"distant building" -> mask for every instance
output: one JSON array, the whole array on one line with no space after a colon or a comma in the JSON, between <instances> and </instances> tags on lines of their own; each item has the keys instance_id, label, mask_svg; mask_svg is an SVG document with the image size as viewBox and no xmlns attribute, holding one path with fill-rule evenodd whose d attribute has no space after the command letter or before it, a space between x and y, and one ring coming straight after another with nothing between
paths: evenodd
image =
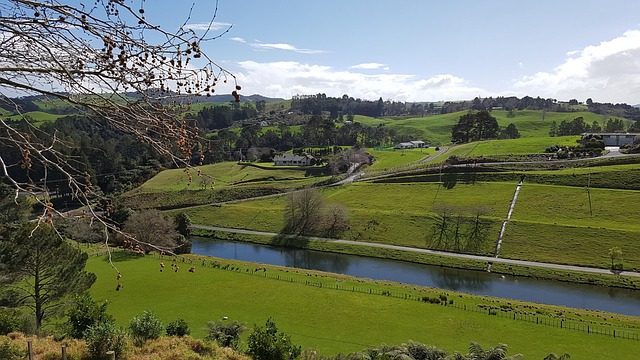
<instances>
[{"instance_id":1,"label":"distant building","mask_svg":"<svg viewBox=\"0 0 640 360\"><path fill-rule=\"evenodd\" d=\"M633 143L635 137L640 135L640 133L586 133L582 134L582 138L589 136L594 136L602 138L605 146L622 146L627 145Z\"/></svg>"},{"instance_id":2,"label":"distant building","mask_svg":"<svg viewBox=\"0 0 640 360\"><path fill-rule=\"evenodd\" d=\"M274 157L274 166L310 166L315 158L310 155L298 155L290 153L283 153Z\"/></svg>"},{"instance_id":3,"label":"distant building","mask_svg":"<svg viewBox=\"0 0 640 360\"><path fill-rule=\"evenodd\" d=\"M415 140L415 141L404 142L396 144L394 147L396 149L403 149L422 148L428 148L429 146L424 142L419 140Z\"/></svg>"}]
</instances>

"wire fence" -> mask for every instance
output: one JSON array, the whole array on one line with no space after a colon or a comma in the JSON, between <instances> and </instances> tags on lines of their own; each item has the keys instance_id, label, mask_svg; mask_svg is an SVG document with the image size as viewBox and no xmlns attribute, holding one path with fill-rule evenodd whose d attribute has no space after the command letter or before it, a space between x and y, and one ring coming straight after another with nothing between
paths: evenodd
<instances>
[{"instance_id":1,"label":"wire fence","mask_svg":"<svg viewBox=\"0 0 640 360\"><path fill-rule=\"evenodd\" d=\"M507 306L501 307L497 306L480 304L476 305L456 304L454 300L442 295L431 297L425 295L398 291L385 290L369 287L358 286L350 284L330 283L290 276L280 273L269 272L266 267L250 267L245 265L223 264L215 260L203 259L189 259L184 257L172 258L178 262L205 267L234 272L276 280L324 289L382 296L409 301L421 302L427 305L449 307L464 311L479 313L517 321L525 322L539 326L546 326L620 339L640 341L640 332L636 330L626 330L561 318L556 318L546 315L520 312ZM155 254L154 256L159 259L171 258L171 257Z\"/></svg>"}]
</instances>

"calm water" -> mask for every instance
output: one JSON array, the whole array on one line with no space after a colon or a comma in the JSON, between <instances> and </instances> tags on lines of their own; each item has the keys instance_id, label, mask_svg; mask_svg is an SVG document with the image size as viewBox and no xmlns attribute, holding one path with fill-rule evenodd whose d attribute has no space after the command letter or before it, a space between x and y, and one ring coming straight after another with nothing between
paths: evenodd
<instances>
[{"instance_id":1,"label":"calm water","mask_svg":"<svg viewBox=\"0 0 640 360\"><path fill-rule=\"evenodd\" d=\"M233 242L204 238L192 238L192 253L217 257L291 267L317 270L379 280L385 280L432 287L468 293L580 308L600 310L624 314L640 316L640 291L602 287L516 277L503 277L497 274L455 269L409 263L398 261L329 253L300 249L281 248L255 244Z\"/></svg>"}]
</instances>

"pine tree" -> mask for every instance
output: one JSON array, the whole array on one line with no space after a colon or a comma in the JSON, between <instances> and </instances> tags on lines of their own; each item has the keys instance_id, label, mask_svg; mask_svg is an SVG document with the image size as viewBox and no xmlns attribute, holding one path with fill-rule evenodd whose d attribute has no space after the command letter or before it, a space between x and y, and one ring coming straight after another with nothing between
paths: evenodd
<instances>
[{"instance_id":1,"label":"pine tree","mask_svg":"<svg viewBox=\"0 0 640 360\"><path fill-rule=\"evenodd\" d=\"M45 320L57 314L64 304L62 300L68 296L80 294L88 290L96 279L95 275L84 271L88 255L77 249L62 239L51 225L44 223L37 224L29 223L22 225L17 231L13 232L7 237L0 238L0 271L3 275L0 279L3 283L3 290L12 292L17 305L31 310L35 318L37 329L41 328Z\"/></svg>"}]
</instances>

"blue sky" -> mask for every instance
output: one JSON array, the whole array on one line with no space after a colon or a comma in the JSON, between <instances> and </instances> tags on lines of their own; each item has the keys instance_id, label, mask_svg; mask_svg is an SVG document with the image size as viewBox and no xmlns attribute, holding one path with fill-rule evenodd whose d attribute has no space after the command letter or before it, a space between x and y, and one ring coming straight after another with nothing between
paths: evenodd
<instances>
[{"instance_id":1,"label":"blue sky","mask_svg":"<svg viewBox=\"0 0 640 360\"><path fill-rule=\"evenodd\" d=\"M475 1L450 0L446 1L406 0L401 2L370 0L327 0L319 1L287 0L220 0L215 21L221 30L233 24L228 34L205 45L203 49L222 66L236 75L245 95L253 94L289 98L293 95L324 93L330 96L350 95L357 98L408 101L433 101L470 99L477 96L538 96L563 100L576 99L586 101L640 103L640 1L628 0L596 1L592 0L532 1L497 0ZM147 19L172 29L187 18L190 2L162 0L146 0ZM195 29L212 18L215 1L196 0L189 25Z\"/></svg>"}]
</instances>

